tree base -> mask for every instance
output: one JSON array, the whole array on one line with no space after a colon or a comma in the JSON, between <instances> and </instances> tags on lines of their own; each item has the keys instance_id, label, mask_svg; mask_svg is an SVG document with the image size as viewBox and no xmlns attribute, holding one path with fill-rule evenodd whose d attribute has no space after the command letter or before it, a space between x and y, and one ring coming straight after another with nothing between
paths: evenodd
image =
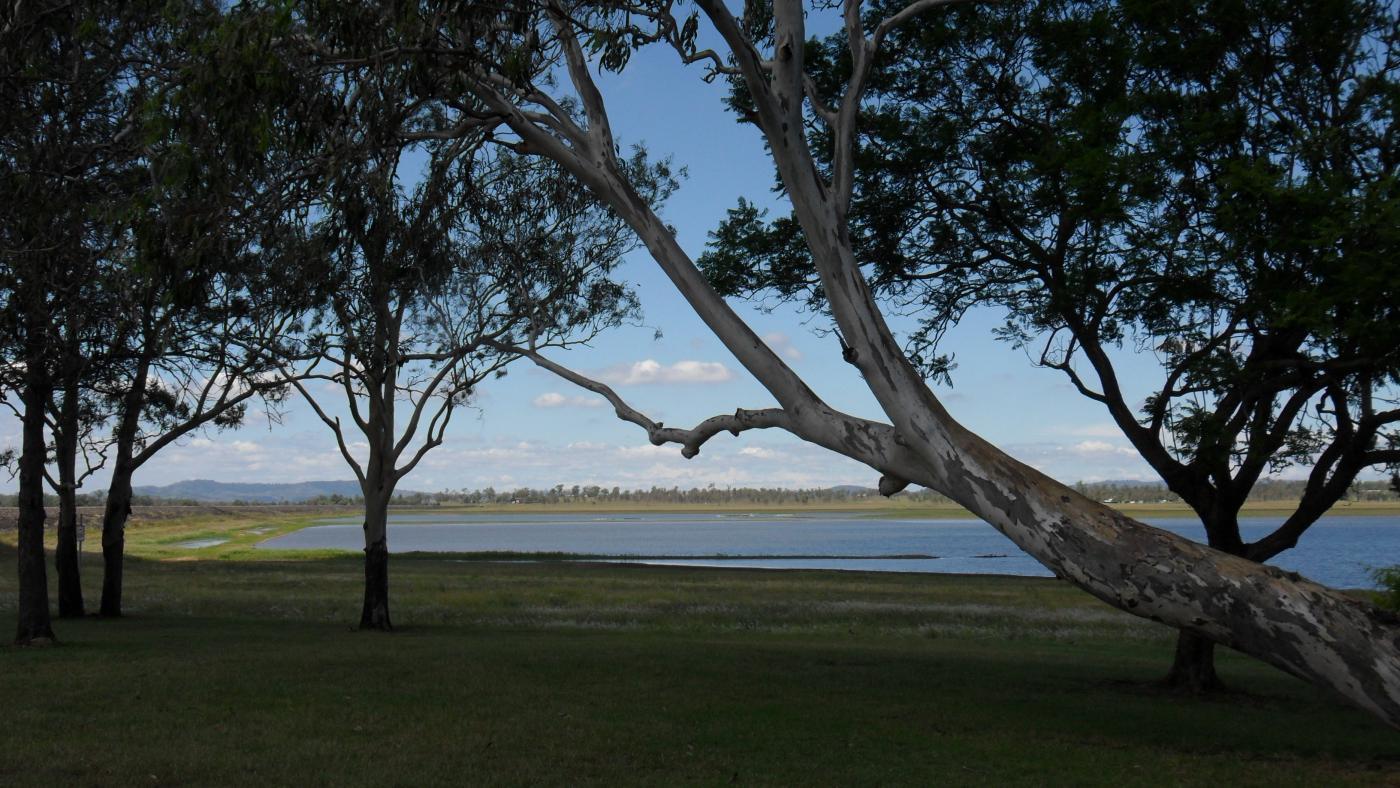
<instances>
[{"instance_id":1,"label":"tree base","mask_svg":"<svg viewBox=\"0 0 1400 788\"><path fill-rule=\"evenodd\" d=\"M393 627L386 608L380 608L367 615L363 615L357 628L360 630L367 630L389 632L393 631Z\"/></svg>"},{"instance_id":2,"label":"tree base","mask_svg":"<svg viewBox=\"0 0 1400 788\"><path fill-rule=\"evenodd\" d=\"M388 603L388 554L386 542L382 538L365 548L365 591L359 630L392 631L393 627L390 619Z\"/></svg>"},{"instance_id":3,"label":"tree base","mask_svg":"<svg viewBox=\"0 0 1400 788\"><path fill-rule=\"evenodd\" d=\"M1226 688L1217 675L1214 662L1215 642L1184 630L1179 633L1173 666L1162 682L1167 689L1182 694L1199 696L1224 692Z\"/></svg>"},{"instance_id":4,"label":"tree base","mask_svg":"<svg viewBox=\"0 0 1400 788\"><path fill-rule=\"evenodd\" d=\"M17 635L14 641L14 645L20 647L43 647L54 646L58 644L58 640L51 630L45 633L21 633Z\"/></svg>"}]
</instances>

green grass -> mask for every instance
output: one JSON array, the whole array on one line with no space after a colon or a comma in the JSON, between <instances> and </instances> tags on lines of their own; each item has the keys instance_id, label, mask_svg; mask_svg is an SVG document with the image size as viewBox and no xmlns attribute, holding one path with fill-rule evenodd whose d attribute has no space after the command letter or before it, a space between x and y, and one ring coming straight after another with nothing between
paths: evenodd
<instances>
[{"instance_id":1,"label":"green grass","mask_svg":"<svg viewBox=\"0 0 1400 788\"><path fill-rule=\"evenodd\" d=\"M169 560L159 542L176 534L134 534L145 556L127 562L127 620L56 621L61 646L41 649L0 648L0 785L296 784L300 785L443 784L1148 784L1400 785L1400 736L1329 696L1258 663L1228 653L1221 658L1222 675L1238 692L1215 701L1179 698L1154 689L1171 650L1170 632L1113 610L1053 579L490 562L395 557L390 565L396 633L354 632L362 567L353 556L292 560ZM0 572L0 625L13 626L14 574ZM91 555L84 566L89 603L94 604L101 570ZM200 522L189 533L239 530ZM14 567L13 549L2 549L0 566Z\"/></svg>"}]
</instances>

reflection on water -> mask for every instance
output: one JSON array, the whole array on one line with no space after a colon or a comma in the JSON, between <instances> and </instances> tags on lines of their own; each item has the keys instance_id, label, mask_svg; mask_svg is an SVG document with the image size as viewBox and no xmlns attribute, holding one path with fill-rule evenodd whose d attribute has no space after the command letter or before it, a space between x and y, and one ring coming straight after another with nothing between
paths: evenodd
<instances>
[{"instance_id":1,"label":"reflection on water","mask_svg":"<svg viewBox=\"0 0 1400 788\"><path fill-rule=\"evenodd\" d=\"M842 569L1049 576L1049 572L994 529L978 520L891 520L837 513L771 514L726 512L711 514L538 514L390 513L388 541L391 551L558 553L644 558L648 563L741 567ZM1400 562L1400 518L1389 516L1327 516L1305 534L1299 547L1270 562L1334 587L1372 587L1368 568ZM343 516L259 544L266 549L360 549L363 545L359 518ZM1149 523L1199 541L1205 537L1197 521L1184 518L1148 519ZM1247 542L1257 539L1280 525L1279 517L1241 517L1241 531Z\"/></svg>"}]
</instances>

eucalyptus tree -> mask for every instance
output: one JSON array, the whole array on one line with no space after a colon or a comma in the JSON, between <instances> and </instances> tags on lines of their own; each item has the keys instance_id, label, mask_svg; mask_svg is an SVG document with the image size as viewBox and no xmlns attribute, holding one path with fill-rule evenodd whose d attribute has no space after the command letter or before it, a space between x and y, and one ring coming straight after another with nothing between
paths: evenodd
<instances>
[{"instance_id":1,"label":"eucalyptus tree","mask_svg":"<svg viewBox=\"0 0 1400 788\"><path fill-rule=\"evenodd\" d=\"M486 378L501 374L515 355L499 348L520 341L536 347L561 347L584 341L634 313L632 294L607 276L632 242L623 225L546 161L529 160L471 137L425 145L414 137L415 120L391 70L381 67L345 83L347 116L335 138L345 147L327 160L334 171L312 236L324 251L323 269L310 269L326 287L323 305L309 324L304 354L315 361L300 375L288 376L334 436L342 456L354 472L364 497L365 581L360 629L392 630L389 608L387 509L395 488L444 439L454 413ZM352 429L358 431L366 448L357 457ZM414 184L413 160L425 162Z\"/></svg>"},{"instance_id":2,"label":"eucalyptus tree","mask_svg":"<svg viewBox=\"0 0 1400 788\"><path fill-rule=\"evenodd\" d=\"M588 339L635 314L631 292L608 276L622 254L636 244L622 223L550 162L526 158L494 142L489 121L465 133L440 127L441 115L421 94L424 74L416 63L327 53L325 42L376 38L372 50L402 42L383 28L390 12L379 5L336 4L306 16L311 50L324 67L324 87L341 111L321 136L327 143L320 160L329 183L310 236L322 250L322 267L310 266L307 274L325 286L302 351L313 363L291 379L335 437L340 451L359 481L365 503L365 583L360 628L389 630L387 507L397 485L444 439L453 415L484 380L500 374L515 356L506 346L562 347ZM650 201L662 201L675 185L664 165L649 164L639 150L628 163ZM366 448L357 456L349 429L358 430ZM328 397L309 383L319 380L336 392Z\"/></svg>"},{"instance_id":3,"label":"eucalyptus tree","mask_svg":"<svg viewBox=\"0 0 1400 788\"><path fill-rule=\"evenodd\" d=\"M53 272L55 293L46 312L50 321L48 363L49 399L44 408L44 422L51 439L43 472L45 481L58 497L55 557L60 617L80 617L85 611L79 574L77 492L88 478L106 464L107 444L99 435L109 415L101 396L92 389L113 349L121 344L111 332L110 305L100 306L108 295L103 286L104 266L101 253L81 243L68 245L65 258L68 265ZM0 384L0 403L23 422L25 409L23 400L13 395L23 364L0 371L0 379L11 378L9 387ZM0 456L0 464L11 470L19 458L11 449Z\"/></svg>"},{"instance_id":4,"label":"eucalyptus tree","mask_svg":"<svg viewBox=\"0 0 1400 788\"><path fill-rule=\"evenodd\" d=\"M140 47L152 7L142 3L37 3L8 5L0 16L0 91L6 110L0 124L0 198L7 207L0 223L0 291L8 295L0 315L0 344L7 349L6 386L22 413L22 443L19 458L19 610L16 643L52 641L43 546L43 489L47 443L43 433L56 375L53 360L61 351L53 326L62 316L75 314L105 250L112 245L119 202L112 196L129 173L126 163L135 139L125 92L132 73L133 53Z\"/></svg>"},{"instance_id":5,"label":"eucalyptus tree","mask_svg":"<svg viewBox=\"0 0 1400 788\"><path fill-rule=\"evenodd\" d=\"M1019 4L972 4L890 32L888 46L901 55L872 67L853 145L858 162L850 207L851 245L878 297L920 323L906 348L931 377L948 371L937 341L970 307L991 305L1007 312L1001 334L1102 406L1142 457L1199 516L1211 547L1261 562L1293 546L1367 467L1400 465L1397 436L1400 359L1400 143L1393 114L1400 87L1400 9L1377 0L1147 4L1123 0L1045 0ZM821 283L813 276L795 216L769 221L747 201L731 212L701 264L722 293L777 293L822 306ZM1276 529L1248 543L1240 533L1239 512L1258 479L1290 467L1309 474L1298 506ZM1195 691L1217 688L1212 641L1182 629L1168 683ZM808 44L818 98L836 103L852 69L844 35ZM1156 381L1123 374L1115 347L1154 354L1162 369ZM831 168L831 130L818 124L809 135L820 168ZM900 5L883 1L870 13L893 14Z\"/></svg>"},{"instance_id":6,"label":"eucalyptus tree","mask_svg":"<svg viewBox=\"0 0 1400 788\"><path fill-rule=\"evenodd\" d=\"M918 0L881 17L866 16L860 2L846 3L842 15L850 70L836 97L820 88L809 70L805 10L800 2L749 3L740 17L719 0L696 0L697 14L680 15L671 2L581 3L521 1L500 6L436 7L398 23L421 31L413 43L375 56L411 58L436 70L443 133L504 123L522 149L555 161L626 221L706 325L778 402L780 406L716 416L688 430L665 427L631 408L607 387L571 372L572 380L608 394L621 416L644 427L654 443L678 442L689 457L718 432L774 427L867 464L881 473L881 490L892 493L914 483L935 489L968 508L1064 578L1112 605L1222 642L1338 692L1392 724L1400 724L1400 628L1392 616L1337 591L1141 524L1012 459L954 421L888 326L857 255L850 218L859 163L856 131L876 60L895 56L887 46L890 35L946 2ZM827 308L844 346L841 351L879 403L888 423L841 413L825 402L724 302L663 222L638 194L617 152L612 123L591 67L623 68L633 48L653 43L672 47L683 61L742 82L749 114L767 142ZM830 130L829 167L807 134L813 125ZM719 42L713 50L696 48L702 16ZM569 372L540 353L519 349L562 373Z\"/></svg>"},{"instance_id":7,"label":"eucalyptus tree","mask_svg":"<svg viewBox=\"0 0 1400 788\"><path fill-rule=\"evenodd\" d=\"M260 403L273 420L288 389L278 370L309 292L302 282L284 272L297 269L307 241L301 234L308 193L318 187L314 167L308 162L313 128L327 108L315 103L317 92L307 89L305 68L277 46L288 30L289 17L280 11L192 0L161 15L148 55L131 91L139 97L140 145L136 161L143 178L130 195L118 276L111 286L119 292L123 320L116 329L127 342L118 355L120 381L106 392L113 415L112 468L102 527L104 574L100 615L121 616L125 525L131 511L133 474L165 447L196 431L238 427L251 404Z\"/></svg>"}]
</instances>

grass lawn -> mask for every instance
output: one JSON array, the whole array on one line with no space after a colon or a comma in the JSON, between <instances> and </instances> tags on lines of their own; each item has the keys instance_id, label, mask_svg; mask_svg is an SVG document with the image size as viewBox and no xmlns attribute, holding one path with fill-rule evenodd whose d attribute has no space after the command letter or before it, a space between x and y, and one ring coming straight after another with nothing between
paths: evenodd
<instances>
[{"instance_id":1,"label":"grass lawn","mask_svg":"<svg viewBox=\"0 0 1400 788\"><path fill-rule=\"evenodd\" d=\"M1222 675L1238 692L1212 701L1161 694L1151 683L1164 672L1173 639L1163 628L1117 612L1058 581L1027 578L492 562L394 556L390 566L395 634L355 632L362 566L354 556L301 556L273 562L241 542L247 530L297 528L295 518L262 524L255 519L231 524L207 521L133 528L127 574L126 620L56 620L61 646L37 649L0 648L0 785L300 784L311 785L524 784L1141 784L1400 785L1400 737L1362 713L1273 669L1231 654L1221 656ZM13 628L15 584L13 547L0 547L0 626ZM198 561L168 545L200 533L232 539ZM89 605L95 607L101 568L91 552L83 564Z\"/></svg>"}]
</instances>

